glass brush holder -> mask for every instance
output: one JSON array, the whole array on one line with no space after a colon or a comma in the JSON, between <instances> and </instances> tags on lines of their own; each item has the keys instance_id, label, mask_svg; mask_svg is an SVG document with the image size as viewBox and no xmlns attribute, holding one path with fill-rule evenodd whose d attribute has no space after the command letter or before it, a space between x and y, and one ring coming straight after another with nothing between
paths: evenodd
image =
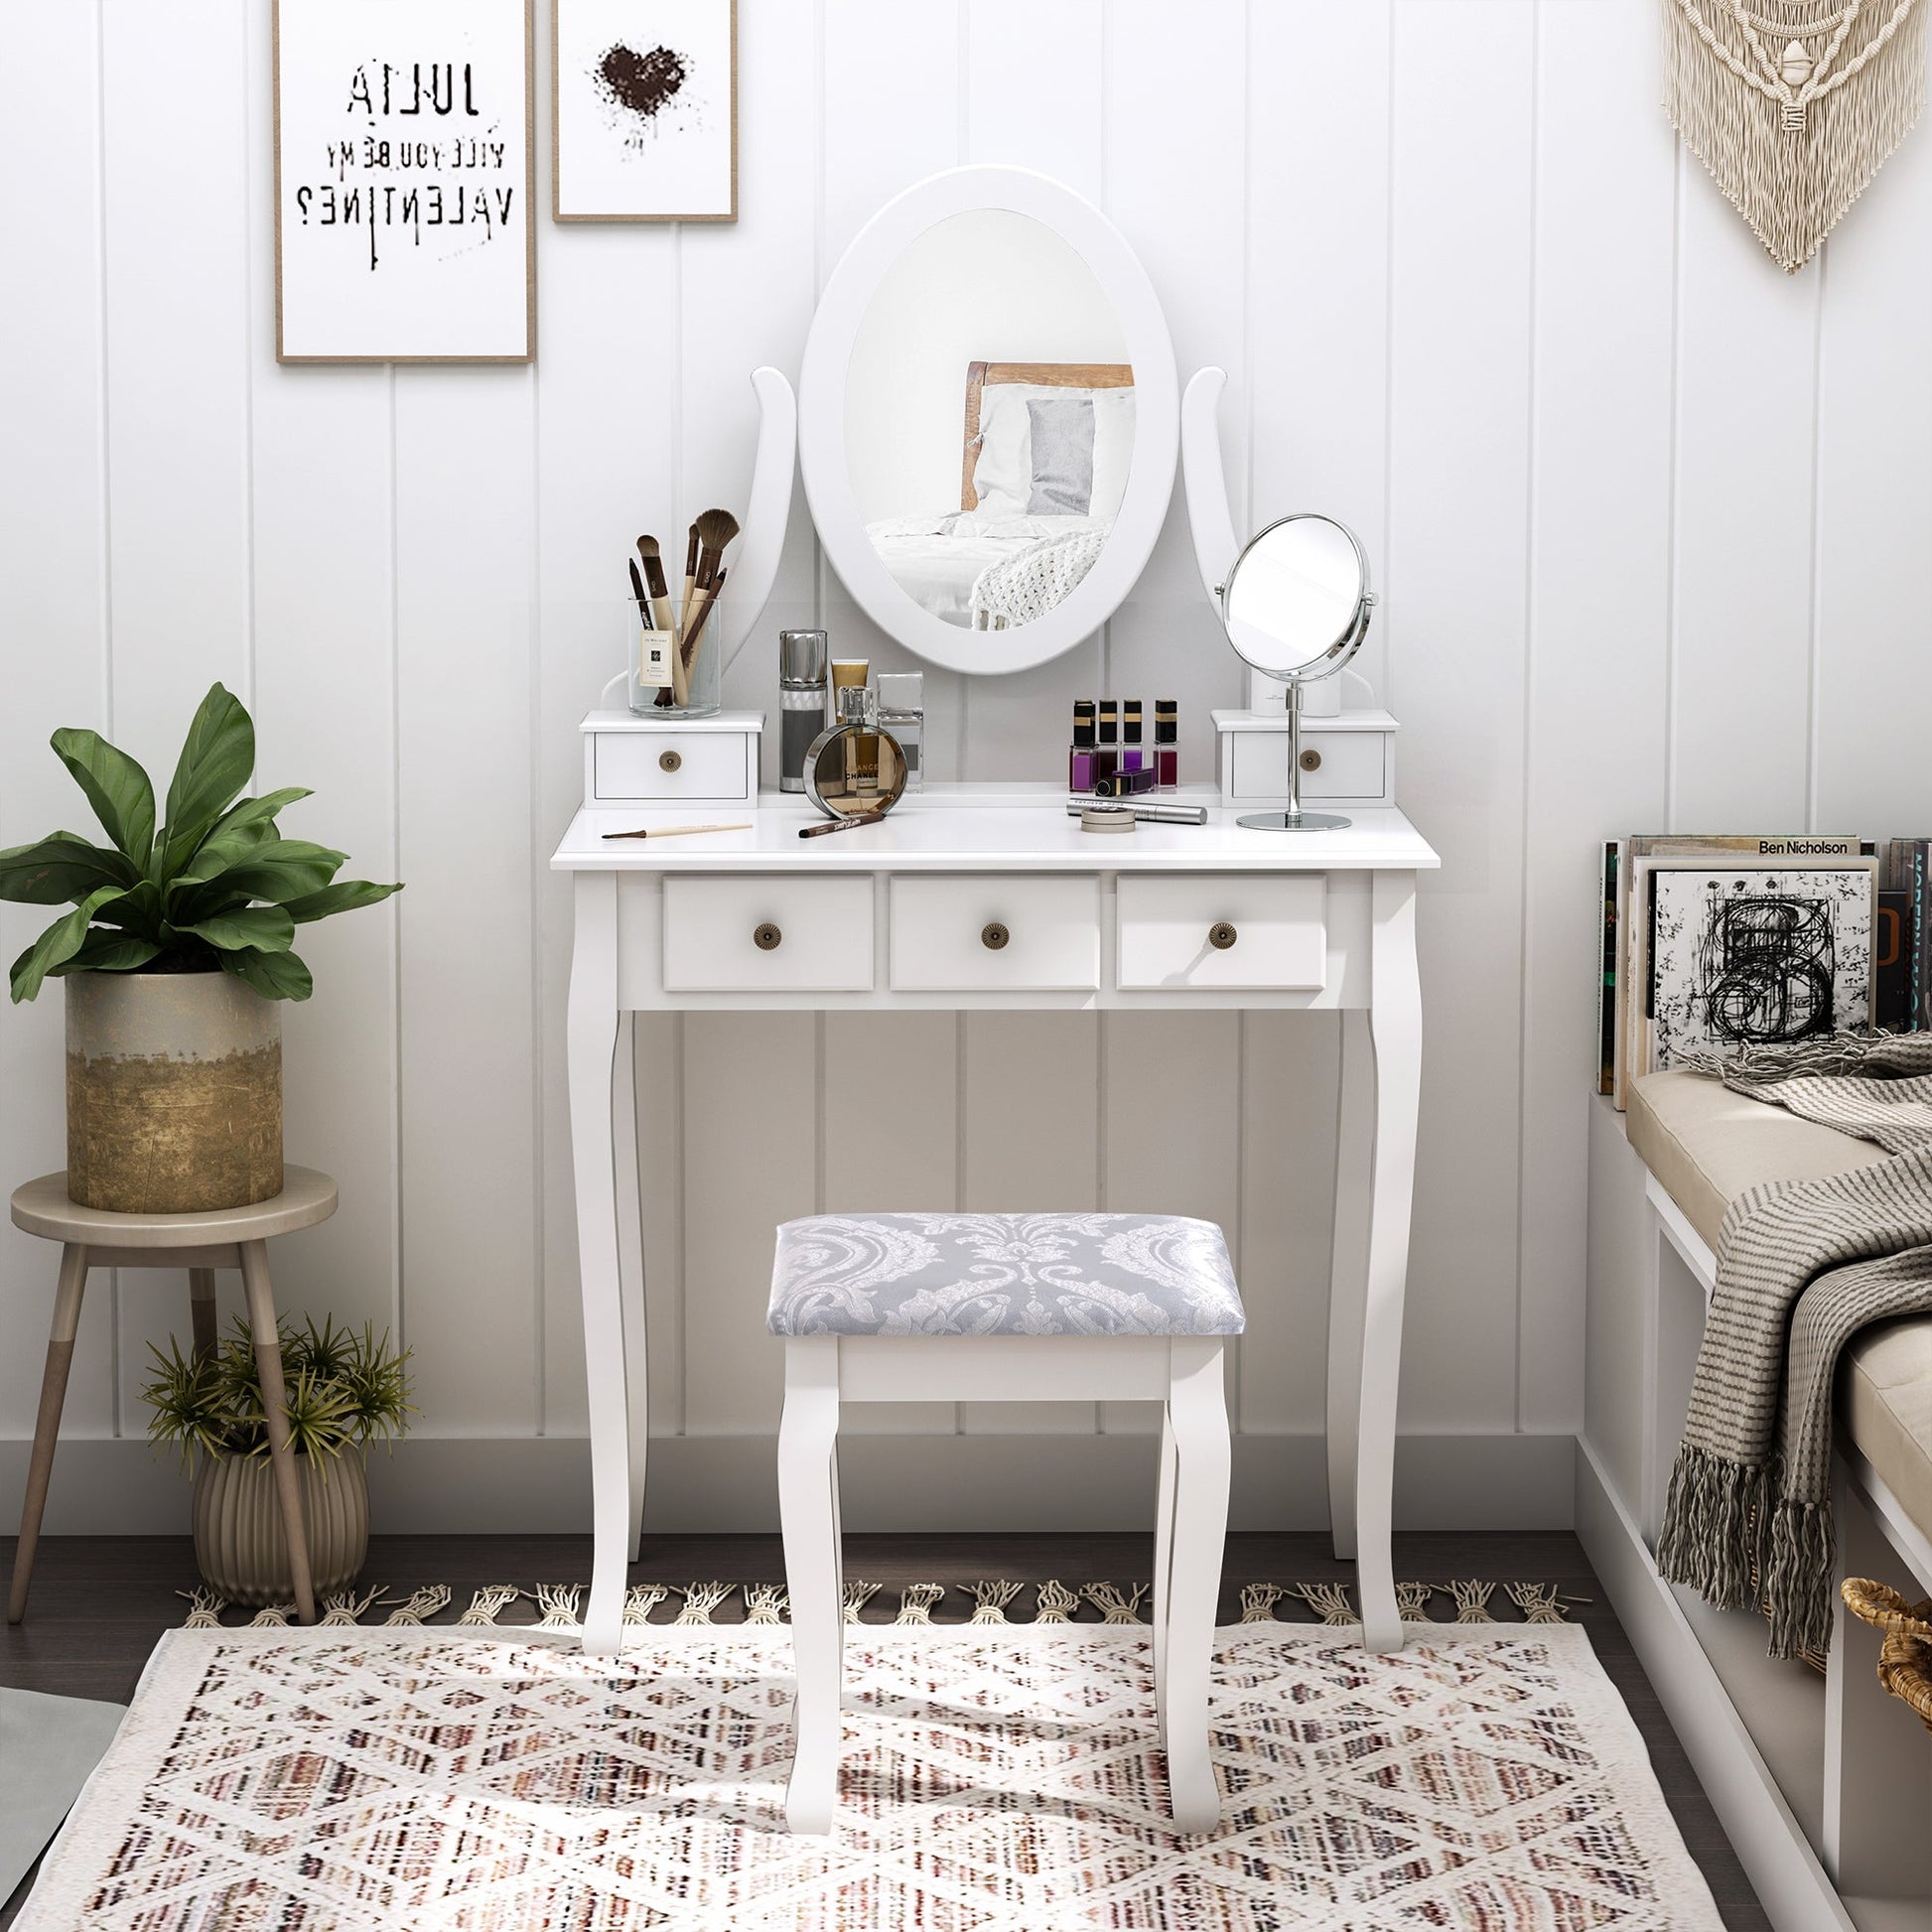
<instances>
[{"instance_id":1,"label":"glass brush holder","mask_svg":"<svg viewBox=\"0 0 1932 1932\"><path fill-rule=\"evenodd\" d=\"M628 671L628 704L633 713L661 718L714 716L720 710L723 660L721 600L712 599L707 607L695 598L691 609L702 616L694 634L680 642L673 632L652 627L634 600L626 604L629 615Z\"/></svg>"}]
</instances>

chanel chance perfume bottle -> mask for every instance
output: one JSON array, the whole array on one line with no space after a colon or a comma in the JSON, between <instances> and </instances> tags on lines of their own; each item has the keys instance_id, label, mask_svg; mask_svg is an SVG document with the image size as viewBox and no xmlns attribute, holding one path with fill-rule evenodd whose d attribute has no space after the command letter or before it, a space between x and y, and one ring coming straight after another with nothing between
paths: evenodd
<instances>
[{"instance_id":1,"label":"chanel chance perfume bottle","mask_svg":"<svg viewBox=\"0 0 1932 1932\"><path fill-rule=\"evenodd\" d=\"M1154 759L1158 785L1164 789L1178 786L1177 700L1157 701L1155 709Z\"/></svg>"},{"instance_id":2,"label":"chanel chance perfume bottle","mask_svg":"<svg viewBox=\"0 0 1932 1932\"><path fill-rule=\"evenodd\" d=\"M906 786L906 762L897 739L881 728L877 696L867 685L849 685L838 690L841 723L818 736L807 754L804 773L806 794L827 816L840 817L886 810L899 798Z\"/></svg>"},{"instance_id":3,"label":"chanel chance perfume bottle","mask_svg":"<svg viewBox=\"0 0 1932 1932\"><path fill-rule=\"evenodd\" d=\"M922 673L881 673L878 678L878 719L883 732L890 736L898 747L905 764L905 790L922 790L923 760L923 734Z\"/></svg>"}]
</instances>

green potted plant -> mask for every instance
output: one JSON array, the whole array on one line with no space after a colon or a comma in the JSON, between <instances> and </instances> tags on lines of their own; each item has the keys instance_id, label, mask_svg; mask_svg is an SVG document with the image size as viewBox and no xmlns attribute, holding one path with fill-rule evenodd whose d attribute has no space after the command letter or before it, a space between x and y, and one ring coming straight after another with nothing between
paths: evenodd
<instances>
[{"instance_id":1,"label":"green potted plant","mask_svg":"<svg viewBox=\"0 0 1932 1932\"><path fill-rule=\"evenodd\" d=\"M109 839L103 847L67 830L0 852L0 899L70 905L11 966L12 1000L32 1000L50 976L67 979L68 1191L76 1202L103 1209L153 1213L222 1209L270 1198L283 1188L280 1002L309 998L312 976L291 946L299 925L383 900L401 887L336 879L345 854L278 833L276 815L310 792L298 786L242 797L255 767L255 732L245 707L217 682L207 692L189 729L158 825L154 788L143 766L90 730L57 730L51 742Z\"/></svg>"},{"instance_id":2,"label":"green potted plant","mask_svg":"<svg viewBox=\"0 0 1932 1932\"><path fill-rule=\"evenodd\" d=\"M197 1561L207 1584L230 1603L256 1606L291 1600L294 1585L269 1453L260 1376L249 1330L238 1318L232 1334L206 1353L186 1355L172 1336L166 1351L150 1343L155 1372L141 1393L151 1412L149 1439L176 1447L194 1477L193 1523ZM290 1436L302 1487L315 1589L320 1593L343 1588L356 1577L365 1559L369 1531L365 1453L376 1442L388 1447L407 1433L413 1415L407 1350L398 1351L366 1325L359 1331L310 1319L280 1329Z\"/></svg>"}]
</instances>

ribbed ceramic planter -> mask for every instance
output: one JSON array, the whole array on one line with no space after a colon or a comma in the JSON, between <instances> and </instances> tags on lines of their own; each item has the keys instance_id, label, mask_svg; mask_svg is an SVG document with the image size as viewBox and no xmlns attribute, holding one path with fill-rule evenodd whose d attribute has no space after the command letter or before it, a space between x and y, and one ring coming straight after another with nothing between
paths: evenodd
<instances>
[{"instance_id":1,"label":"ribbed ceramic planter","mask_svg":"<svg viewBox=\"0 0 1932 1932\"><path fill-rule=\"evenodd\" d=\"M203 1456L194 1487L193 1514L196 1555L203 1577L216 1593L235 1605L260 1606L293 1600L293 1581L272 1464L268 1456ZM364 1466L358 1453L348 1449L335 1456L295 1458L302 1488L314 1587L318 1596L346 1587L365 1562L368 1536L368 1501Z\"/></svg>"},{"instance_id":2,"label":"ribbed ceramic planter","mask_svg":"<svg viewBox=\"0 0 1932 1932\"><path fill-rule=\"evenodd\" d=\"M269 1199L283 1187L280 1007L224 972L189 973L78 973L67 977L68 1184L70 1197L83 1205L116 1211L153 1213L218 1210Z\"/></svg>"}]
</instances>

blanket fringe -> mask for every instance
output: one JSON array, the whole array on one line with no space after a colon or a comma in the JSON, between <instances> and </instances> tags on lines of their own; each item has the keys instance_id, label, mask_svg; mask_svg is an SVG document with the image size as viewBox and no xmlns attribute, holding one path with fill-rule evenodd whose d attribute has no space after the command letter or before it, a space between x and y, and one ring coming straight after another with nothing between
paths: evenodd
<instances>
[{"instance_id":1,"label":"blanket fringe","mask_svg":"<svg viewBox=\"0 0 1932 1932\"><path fill-rule=\"evenodd\" d=\"M1757 1527L1762 1519L1767 1471L1721 1456L1688 1442L1680 1448L1670 1478L1663 1523L1656 1550L1657 1570L1666 1581L1686 1585L1719 1609L1742 1607L1753 1602Z\"/></svg>"},{"instance_id":2,"label":"blanket fringe","mask_svg":"<svg viewBox=\"0 0 1932 1932\"><path fill-rule=\"evenodd\" d=\"M1778 1502L1770 1513L1763 1581L1763 1609L1770 1622L1769 1656L1778 1659L1792 1659L1828 1650L1832 1633L1832 1602L1830 1583L1835 1571L1835 1539L1829 1506L1786 1499Z\"/></svg>"}]
</instances>

